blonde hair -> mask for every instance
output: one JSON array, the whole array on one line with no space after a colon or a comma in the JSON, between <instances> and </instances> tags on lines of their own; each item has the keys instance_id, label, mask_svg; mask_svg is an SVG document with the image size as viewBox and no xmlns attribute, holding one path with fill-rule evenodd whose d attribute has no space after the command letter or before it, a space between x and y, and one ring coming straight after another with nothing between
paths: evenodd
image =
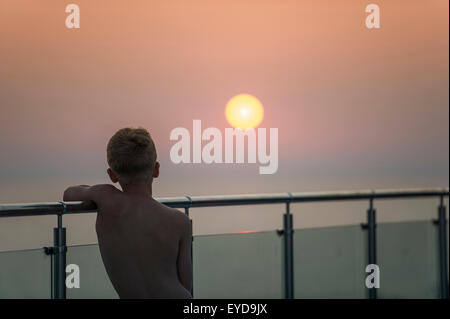
<instances>
[{"instance_id":1,"label":"blonde hair","mask_svg":"<svg viewBox=\"0 0 450 319\"><path fill-rule=\"evenodd\" d=\"M147 130L142 128L122 128L113 135L109 141L107 147L107 160L110 167L118 176L120 182L127 184L131 184L141 182L147 180L152 176L156 161L157 154L153 140Z\"/></svg>"}]
</instances>

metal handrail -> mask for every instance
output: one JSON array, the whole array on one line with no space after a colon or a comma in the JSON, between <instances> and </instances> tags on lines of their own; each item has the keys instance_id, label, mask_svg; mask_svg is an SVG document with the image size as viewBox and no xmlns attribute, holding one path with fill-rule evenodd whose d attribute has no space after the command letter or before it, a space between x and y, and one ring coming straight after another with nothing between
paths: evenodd
<instances>
[{"instance_id":1,"label":"metal handrail","mask_svg":"<svg viewBox=\"0 0 450 319\"><path fill-rule=\"evenodd\" d=\"M266 194L219 195L207 196L188 196L178 197L156 198L159 202L173 208L212 207L219 206L268 204L272 204L292 202L312 202L333 201L350 200L385 199L419 197L426 197L449 196L449 187L445 188L420 188L398 189L370 190L348 191L312 192L282 193ZM43 203L29 203L7 204L0 204L0 217L13 217L62 214L62 202L47 202ZM94 202L81 202L65 202L66 206L65 214L70 214L89 213L96 212L97 208Z\"/></svg>"},{"instance_id":2,"label":"metal handrail","mask_svg":"<svg viewBox=\"0 0 450 319\"><path fill-rule=\"evenodd\" d=\"M283 237L285 298L292 299L294 295L293 216L290 210L290 203L335 201L350 200L369 200L369 207L367 211L367 219L368 259L369 264L376 264L376 212L374 205L374 199L394 199L418 197L439 197L438 216L440 279L440 292L441 298L448 299L448 284L446 211L444 203L444 197L449 195L449 188L441 188L390 189L378 190L342 191L298 193L259 194L203 196L192 196L161 198L157 198L158 201L172 208L184 208L185 214L189 217L189 209L195 207L207 207L241 205L272 204L285 204L286 208L283 218ZM65 278L66 256L67 247L66 242L66 228L62 227L62 216L66 214L89 213L98 211L94 202L50 202L45 203L0 204L0 217L15 217L45 215L57 215L57 226L54 230L54 247L46 250L54 254L53 265L55 270L52 275L52 298L66 298ZM377 298L376 288L368 288L369 298Z\"/></svg>"}]
</instances>

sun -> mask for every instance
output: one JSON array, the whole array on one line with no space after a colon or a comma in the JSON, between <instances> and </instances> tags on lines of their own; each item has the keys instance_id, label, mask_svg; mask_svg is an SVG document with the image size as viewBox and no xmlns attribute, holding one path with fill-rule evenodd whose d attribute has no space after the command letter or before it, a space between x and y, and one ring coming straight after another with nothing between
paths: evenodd
<instances>
[{"instance_id":1,"label":"sun","mask_svg":"<svg viewBox=\"0 0 450 319\"><path fill-rule=\"evenodd\" d=\"M228 122L232 127L237 128L245 129L254 128L258 126L261 122L263 118L264 112L262 104L257 98L249 94L240 94L231 98L228 102L226 106L225 112L226 118Z\"/></svg>"}]
</instances>

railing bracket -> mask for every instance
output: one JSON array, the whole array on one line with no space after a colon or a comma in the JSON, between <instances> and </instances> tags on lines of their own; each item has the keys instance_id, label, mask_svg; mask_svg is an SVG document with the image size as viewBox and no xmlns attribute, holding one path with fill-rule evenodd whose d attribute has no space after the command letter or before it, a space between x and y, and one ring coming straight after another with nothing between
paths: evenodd
<instances>
[{"instance_id":1,"label":"railing bracket","mask_svg":"<svg viewBox=\"0 0 450 319\"><path fill-rule=\"evenodd\" d=\"M361 223L360 225L363 230L367 230L368 228L368 224L366 223ZM375 228L377 228L377 225L375 225Z\"/></svg>"},{"instance_id":2,"label":"railing bracket","mask_svg":"<svg viewBox=\"0 0 450 319\"><path fill-rule=\"evenodd\" d=\"M47 255L54 255L55 253L54 247L43 247L44 253Z\"/></svg>"}]
</instances>

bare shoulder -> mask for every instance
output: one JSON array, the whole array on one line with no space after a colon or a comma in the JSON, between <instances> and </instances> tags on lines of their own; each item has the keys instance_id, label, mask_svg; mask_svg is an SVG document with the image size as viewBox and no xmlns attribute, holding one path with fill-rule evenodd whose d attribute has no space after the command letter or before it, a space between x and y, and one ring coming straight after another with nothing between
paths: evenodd
<instances>
[{"instance_id":1,"label":"bare shoulder","mask_svg":"<svg viewBox=\"0 0 450 319\"><path fill-rule=\"evenodd\" d=\"M167 217L173 224L175 226L181 231L190 226L190 220L188 216L184 213L175 208L171 208L165 205L158 202L162 210L163 210Z\"/></svg>"},{"instance_id":2,"label":"bare shoulder","mask_svg":"<svg viewBox=\"0 0 450 319\"><path fill-rule=\"evenodd\" d=\"M90 191L100 200L106 197L108 198L112 195L119 194L122 192L119 190L114 186L110 184L98 184L90 187Z\"/></svg>"}]
</instances>

